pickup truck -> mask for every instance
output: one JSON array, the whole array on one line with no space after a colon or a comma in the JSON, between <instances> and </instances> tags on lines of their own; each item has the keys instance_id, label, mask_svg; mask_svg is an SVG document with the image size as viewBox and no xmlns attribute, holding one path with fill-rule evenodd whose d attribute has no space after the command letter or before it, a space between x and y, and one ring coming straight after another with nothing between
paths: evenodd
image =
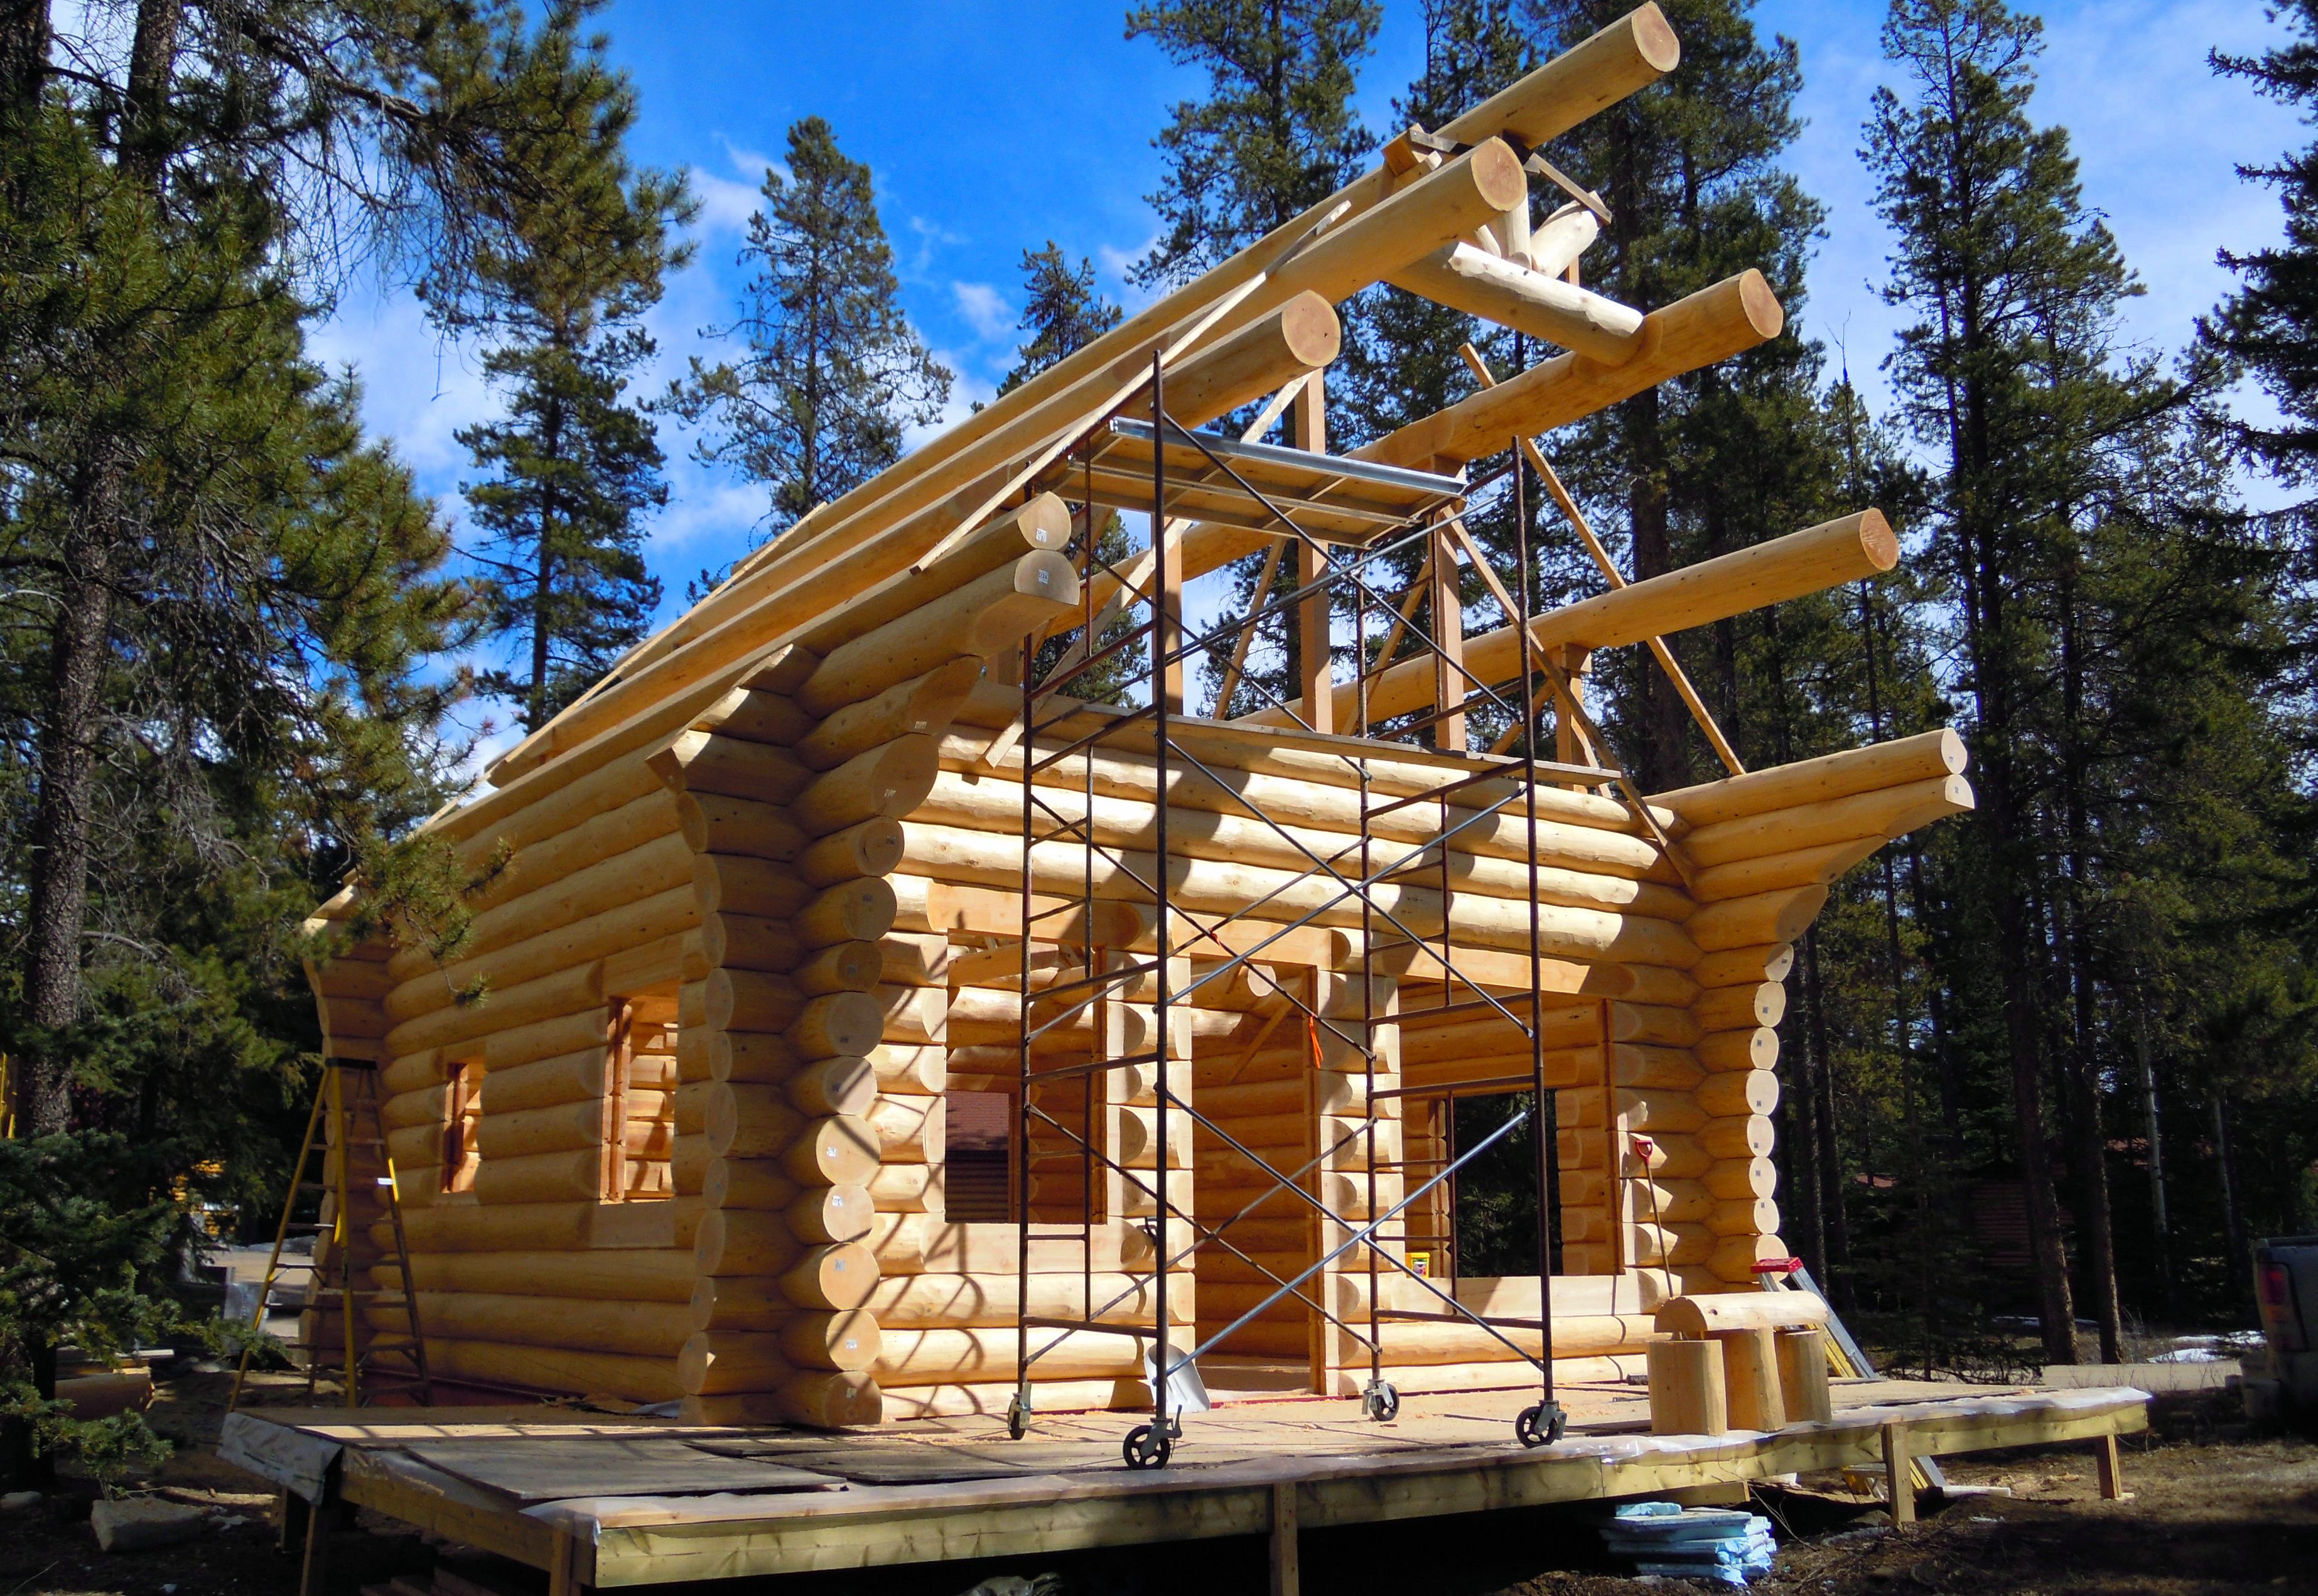
<instances>
[{"instance_id":1,"label":"pickup truck","mask_svg":"<svg viewBox=\"0 0 2318 1596\"><path fill-rule=\"evenodd\" d=\"M2248 1377L2244 1391L2250 1418L2290 1420L2306 1427L2318 1427L2318 1234L2262 1240L2254 1248L2254 1277L2259 1310L2270 1364L2270 1378Z\"/></svg>"}]
</instances>

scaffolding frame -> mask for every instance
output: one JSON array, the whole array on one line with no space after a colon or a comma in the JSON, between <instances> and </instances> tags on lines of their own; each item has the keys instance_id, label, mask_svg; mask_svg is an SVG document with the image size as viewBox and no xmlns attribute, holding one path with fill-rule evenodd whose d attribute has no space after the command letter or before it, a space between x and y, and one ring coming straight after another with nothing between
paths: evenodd
<instances>
[{"instance_id":1,"label":"scaffolding frame","mask_svg":"<svg viewBox=\"0 0 2318 1596\"><path fill-rule=\"evenodd\" d=\"M1441 501L1354 542L1318 539L1232 462L1298 456L1355 474L1361 463L1308 452L1232 444L1176 424L1166 411L1164 361L1152 354L1148 427L1105 417L1058 454L1056 472L1076 471L1082 512L1080 641L1040 680L1038 635L1026 640L1020 659L1023 860L1014 1174L1017 1367L1008 1430L1019 1439L1031 1424L1033 1367L1075 1333L1127 1333L1146 1342L1152 1413L1121 1442L1130 1467L1163 1467L1183 1430L1176 1379L1243 1328L1289 1297L1368 1353L1365 1412L1389 1421L1399 1395L1385 1376L1383 1326L1390 1321L1471 1323L1535 1368L1539 1397L1514 1426L1528 1447L1558 1440L1566 1422L1554 1389L1551 1291L1559 1228L1558 1121L1544 1061L1536 788L1541 779L1628 791L1622 771L1540 759L1541 680L1568 722L1592 731L1568 682L1536 645L1525 463L1521 456L1475 482L1435 477ZM1362 1060L1361 1125L1285 1174L1199 1108L1171 1075L1171 1014L1204 986L1244 972L1301 1018L1316 1053L1323 1028ZM1462 677L1449 651L1415 617L1425 581L1457 603L1449 521L1479 490L1510 474L1519 578L1512 594L1483 566L1486 583L1518 628L1523 664L1516 694L1465 680L1466 696L1380 732L1369 723L1367 685L1397 660L1404 639ZM1539 1311L1536 1319L1483 1314L1439 1285L1391 1251L1393 1222L1534 1116ZM1352 617L1357 713L1351 736L1322 732L1274 695L1262 695L1295 725L1253 728L1186 714L1184 668L1233 642L1226 692L1250 686L1238 668L1258 626L1318 604L1327 636L1343 595ZM1320 575L1192 639L1184 636L1180 533L1170 517L1169 444L1197 449L1205 505L1228 482L1261 526L1316 556ZM1529 1072L1448 1087L1379 1086L1375 1042L1379 948L1409 948L1439 966L1442 1003L1407 1014L1496 1013L1530 1045ZM1202 914L1170 902L1169 794L1175 768L1205 776L1307 861L1286 883L1230 912ZM1516 809L1527 824L1528 992L1501 1000L1460 969L1452 936L1451 845L1459 834ZM1359 798L1357 840L1325 857L1202 762L1194 744L1220 737L1258 738L1342 758ZM1358 903L1360 952L1341 976L1358 984L1358 1021L1350 1030L1258 964L1265 949L1350 902ZM1452 1128L1456 1097L1527 1089L1533 1101L1473 1145L1433 1159L1379 1157L1379 1104L1406 1098L1440 1098ZM1149 590L1101 551L1095 441L1126 435L1149 438ZM1170 1338L1169 1276L1208 1247L1225 1251L1269 1284L1270 1293L1221 1330L1179 1351ZM1095 767L1098 750L1147 742L1155 763L1150 875L1098 834ZM1263 1181L1255 1197L1217 1223L1172 1197L1169 1125L1175 1114L1207 1132ZM1152 1242L1149 1325L1110 1318L1141 1287L1094 1302L1096 1225L1128 1222L1130 1202L1144 1206ZM1104 1080L1118 1071L1151 1067L1154 1181L1099 1143ZM1328 1226L1301 1272L1285 1277L1227 1233L1282 1194ZM1079 1242L1082 1315L1032 1314L1029 1302L1034 1228ZM1153 910L1150 956L1099 941L1098 860ZM1033 1217L1038 1132L1077 1154L1078 1222ZM1065 698L1064 686L1140 644L1146 648L1140 706L1112 710ZM1519 730L1519 754L1477 754L1404 741L1486 706ZM1151 1047L1108 1057L1100 1005L1147 982L1155 1018ZM1442 904L1437 947L1380 900L1379 889L1437 869ZM1356 1249L1369 1274L1365 1324L1338 1314L1306 1285ZM1334 1209L1305 1181L1357 1142L1366 1197L1357 1215ZM1415 758L1454 772L1424 790L1379 801L1370 762ZM1040 894L1036 850L1059 842L1083 850L1074 895ZM1084 1062L1040 1062L1040 1039L1092 1012L1095 1040ZM1428 803L1441 807L1442 829L1415 844L1378 838L1377 820ZM1423 541L1429 545L1406 600L1379 589L1370 572ZM1291 887L1316 880L1332 890L1325 901L1284 921L1261 912ZM1077 817L1041 794L1040 776L1079 764ZM1432 1296L1433 1311L1385 1307L1382 1284L1396 1270ZM1078 1125L1039 1103L1040 1088L1080 1082ZM1451 825L1451 802L1485 781L1515 784ZM1219 961L1178 987L1173 964L1197 947ZM1119 1180L1120 1212L1098 1215L1098 1175ZM1038 987L1036 946L1042 938L1058 950L1055 979ZM1380 612L1393 623L1371 661L1370 620ZM1401 1175L1402 1196L1380 1213L1381 1177ZM1117 586L1100 614L1093 595L1099 572ZM1506 1332L1537 1331L1535 1356ZM1479 549L1458 525L1460 546L1479 565ZM1108 503L1124 505L1110 468ZM1251 937L1223 934L1250 921ZM1428 474L1394 471L1405 484Z\"/></svg>"}]
</instances>

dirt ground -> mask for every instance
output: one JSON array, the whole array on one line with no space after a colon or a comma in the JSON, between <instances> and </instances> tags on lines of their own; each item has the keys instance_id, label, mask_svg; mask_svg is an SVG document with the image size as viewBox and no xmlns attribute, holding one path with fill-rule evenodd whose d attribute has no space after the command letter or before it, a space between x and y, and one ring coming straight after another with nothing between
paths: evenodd
<instances>
[{"instance_id":1,"label":"dirt ground","mask_svg":"<svg viewBox=\"0 0 2318 1596\"><path fill-rule=\"evenodd\" d=\"M1953 1482L2008 1489L1929 1505L1914 1530L1893 1534L1877 1502L1831 1477L1756 1496L1782 1542L1775 1572L1752 1588L1803 1596L1889 1596L1919 1591L2009 1596L2234 1596L2238 1593L2318 1592L2318 1445L2304 1439L2251 1438L2221 1400L2161 1405L2153 1432L2125 1440L2125 1502L2098 1501L2089 1457L2080 1448L1951 1460ZM210 1529L180 1547L112 1556L99 1553L85 1522L87 1486L31 1510L0 1514L0 1596L295 1596L296 1565L274 1548L269 1499L211 1454L225 1382L218 1376L195 1376L167 1382L150 1418L182 1441L179 1455L140 1488L215 1507ZM1631 1596L1713 1587L1619 1577L1595 1532L1602 1507L1574 1507L1307 1533L1303 1542L1304 1589L1313 1596L1389 1592L1424 1596ZM995 1574L1039 1576L1038 1596L1203 1596L1265 1590L1263 1547L1256 1541L1223 1541L1152 1550L750 1583L768 1596L958 1596ZM328 1596L346 1596L401 1573L423 1586L439 1557L513 1595L544 1589L540 1577L380 1523L351 1527L334 1537ZM735 1596L739 1587L659 1587Z\"/></svg>"}]
</instances>

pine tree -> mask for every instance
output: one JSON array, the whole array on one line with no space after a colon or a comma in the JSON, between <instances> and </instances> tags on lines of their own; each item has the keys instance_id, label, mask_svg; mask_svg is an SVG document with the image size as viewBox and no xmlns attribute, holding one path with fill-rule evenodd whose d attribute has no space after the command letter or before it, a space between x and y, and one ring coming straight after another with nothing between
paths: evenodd
<instances>
[{"instance_id":1,"label":"pine tree","mask_svg":"<svg viewBox=\"0 0 2318 1596\"><path fill-rule=\"evenodd\" d=\"M2086 930L2085 569L2110 447L2159 401L2149 372L2112 372L2108 336L2118 301L2135 288L2109 236L2083 202L2064 131L2034 127L2026 114L2041 27L1992 0L1897 0L1885 30L1885 51L1905 72L1912 99L1878 91L1865 150L1896 244L1887 298L1916 314L1891 362L1915 433L1945 455L1936 552L1956 597L1973 724L1979 808L1968 902L1993 922L2002 1036L2049 1360L2074 1360L2074 1303L2052 1170L2044 1079L2056 1057L2071 1083L2060 1106L2073 1127L2082 1229L2106 1349L2115 1353L2117 1316L2089 1023ZM2044 856L2044 836L2061 838L2062 858Z\"/></svg>"},{"instance_id":2,"label":"pine tree","mask_svg":"<svg viewBox=\"0 0 2318 1596\"><path fill-rule=\"evenodd\" d=\"M741 337L748 349L741 360L712 365L694 357L689 377L672 386L669 402L677 414L713 429L697 452L705 462L728 462L772 490L768 523L776 536L804 514L878 474L900 458L907 429L932 423L948 399L954 376L930 355L902 309L890 247L875 207L870 169L841 154L829 122L811 116L794 124L787 134L787 173L768 168L761 189L766 206L752 215L741 262L754 268L738 322L714 336Z\"/></svg>"},{"instance_id":3,"label":"pine tree","mask_svg":"<svg viewBox=\"0 0 2318 1596\"><path fill-rule=\"evenodd\" d=\"M1059 246L1050 239L1041 250L1024 250L1021 264L1026 300L1018 325L1030 336L1018 347L1016 363L1001 381L996 391L1005 395L1121 323L1121 309L1104 299L1096 287L1093 264L1084 256L1074 269Z\"/></svg>"},{"instance_id":4,"label":"pine tree","mask_svg":"<svg viewBox=\"0 0 2318 1596\"><path fill-rule=\"evenodd\" d=\"M1127 38L1152 38L1172 62L1208 73L1208 98L1178 103L1155 143L1163 161L1161 188L1149 199L1162 220L1163 234L1132 274L1139 285L1158 289L1181 284L1295 217L1351 180L1374 151L1352 104L1358 66L1372 49L1381 8L1371 0L1168 0L1128 13Z\"/></svg>"},{"instance_id":5,"label":"pine tree","mask_svg":"<svg viewBox=\"0 0 2318 1596\"><path fill-rule=\"evenodd\" d=\"M2249 370L2282 411L2282 425L2264 426L2240 421L2234 428L2242 444L2287 486L2306 487L2318 473L2318 145L2283 157L2275 164L2241 168L2241 177L2273 185L2281 193L2285 238L2281 244L2242 254L2223 250L2221 259L2243 283L2205 327L2209 342ZM2289 22L2297 37L2256 58L2213 54L2215 70L2251 81L2265 95L2310 113L2318 104L2318 0L2289 0L2273 12Z\"/></svg>"},{"instance_id":6,"label":"pine tree","mask_svg":"<svg viewBox=\"0 0 2318 1596\"><path fill-rule=\"evenodd\" d=\"M578 31L598 0L557 5L508 76L535 107L512 152L530 180L507 193L502 236L482 250L475 272L490 295L475 309L447 305L441 318L453 327L479 325L499 339L484 357L484 371L508 391L508 417L460 430L457 437L490 477L463 489L478 522L490 535L485 562L493 574L491 630L518 640L517 666L482 676L482 690L517 704L525 727L537 729L645 634L662 590L643 562L642 514L666 502L660 449L648 417L624 395L630 374L657 349L641 319L660 297L663 275L689 256L668 234L690 211L680 178L632 169L623 147L635 118L634 95L625 78L605 65L603 40L580 40Z\"/></svg>"}]
</instances>

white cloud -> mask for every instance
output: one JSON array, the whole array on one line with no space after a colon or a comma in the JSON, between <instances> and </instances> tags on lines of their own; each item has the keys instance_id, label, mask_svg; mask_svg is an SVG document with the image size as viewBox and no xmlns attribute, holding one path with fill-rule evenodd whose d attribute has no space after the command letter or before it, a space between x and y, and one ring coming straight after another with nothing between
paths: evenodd
<instances>
[{"instance_id":1,"label":"white cloud","mask_svg":"<svg viewBox=\"0 0 2318 1596\"><path fill-rule=\"evenodd\" d=\"M740 236L745 232L750 217L762 205L762 184L768 169L787 177L786 166L759 152L737 147L728 139L721 139L731 176L697 165L687 169L687 176L693 192L701 203L696 229L705 236Z\"/></svg>"},{"instance_id":2,"label":"white cloud","mask_svg":"<svg viewBox=\"0 0 2318 1596\"><path fill-rule=\"evenodd\" d=\"M1011 339L1016 328L1015 312L995 288L981 282L957 282L951 285L958 311L981 338L994 343Z\"/></svg>"},{"instance_id":3,"label":"white cloud","mask_svg":"<svg viewBox=\"0 0 2318 1596\"><path fill-rule=\"evenodd\" d=\"M965 237L923 217L910 215L903 225L916 238L916 247L907 264L905 273L922 277L930 273L933 262L939 253L946 252L948 247L968 242Z\"/></svg>"},{"instance_id":4,"label":"white cloud","mask_svg":"<svg viewBox=\"0 0 2318 1596\"><path fill-rule=\"evenodd\" d=\"M454 436L458 429L500 415L502 407L483 376L475 349L444 338L427 321L422 306L406 291L374 297L350 297L329 319L314 327L308 336L310 354L333 368L352 365L363 383L363 424L371 434L391 440L400 457L419 475L423 489L439 496L456 492L456 475L468 466L469 454Z\"/></svg>"}]
</instances>

